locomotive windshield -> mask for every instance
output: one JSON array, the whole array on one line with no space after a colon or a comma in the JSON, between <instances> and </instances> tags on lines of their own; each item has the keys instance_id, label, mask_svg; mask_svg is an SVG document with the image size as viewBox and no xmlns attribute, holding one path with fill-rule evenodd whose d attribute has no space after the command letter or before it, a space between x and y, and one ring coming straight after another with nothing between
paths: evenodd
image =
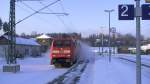
<instances>
[{"instance_id":1,"label":"locomotive windshield","mask_svg":"<svg viewBox=\"0 0 150 84\"><path fill-rule=\"evenodd\" d=\"M57 47L67 47L71 46L71 41L69 40L57 40L54 42L54 46Z\"/></svg>"}]
</instances>

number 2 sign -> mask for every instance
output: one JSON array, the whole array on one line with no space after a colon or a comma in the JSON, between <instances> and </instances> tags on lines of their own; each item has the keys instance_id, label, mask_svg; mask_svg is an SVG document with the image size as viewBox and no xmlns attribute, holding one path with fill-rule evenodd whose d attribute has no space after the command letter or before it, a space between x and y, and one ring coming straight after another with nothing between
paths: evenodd
<instances>
[{"instance_id":1,"label":"number 2 sign","mask_svg":"<svg viewBox=\"0 0 150 84\"><path fill-rule=\"evenodd\" d=\"M118 9L119 11L118 10L119 15L118 13L119 17L119 20L134 20L134 5L130 5L122 4L124 5L119 5Z\"/></svg>"}]
</instances>

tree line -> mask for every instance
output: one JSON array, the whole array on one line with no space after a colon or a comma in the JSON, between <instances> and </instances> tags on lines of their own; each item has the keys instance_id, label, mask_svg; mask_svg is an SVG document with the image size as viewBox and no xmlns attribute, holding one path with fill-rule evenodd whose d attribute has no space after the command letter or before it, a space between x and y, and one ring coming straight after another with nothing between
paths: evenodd
<instances>
[{"instance_id":1,"label":"tree line","mask_svg":"<svg viewBox=\"0 0 150 84\"><path fill-rule=\"evenodd\" d=\"M116 33L115 35L111 35L110 40L110 44L111 46L120 47L135 47L136 45L136 37L131 34L127 33L129 34L124 34ZM109 39L108 41L109 37L106 33L106 35L101 34L100 32L100 34L96 35L98 34L93 34L89 35L89 37L83 39L87 42L88 42L89 45L94 46L96 47L103 46L107 47L108 45ZM141 35L141 45L147 44L150 43L150 38L145 38L145 37ZM103 35L103 39L102 40L102 35ZM102 41L103 41L103 45L102 45Z\"/></svg>"},{"instance_id":2,"label":"tree line","mask_svg":"<svg viewBox=\"0 0 150 84\"><path fill-rule=\"evenodd\" d=\"M4 23L0 17L0 30L3 30L4 33L8 32L10 30L9 27L9 23L5 21L4 20Z\"/></svg>"}]
</instances>

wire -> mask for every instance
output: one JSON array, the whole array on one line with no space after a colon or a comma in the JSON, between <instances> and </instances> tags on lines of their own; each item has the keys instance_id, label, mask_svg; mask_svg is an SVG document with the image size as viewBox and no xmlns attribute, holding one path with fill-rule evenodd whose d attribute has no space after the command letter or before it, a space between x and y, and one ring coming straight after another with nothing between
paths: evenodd
<instances>
[{"instance_id":1,"label":"wire","mask_svg":"<svg viewBox=\"0 0 150 84\"><path fill-rule=\"evenodd\" d=\"M23 2L21 2L21 3L30 9L36 12L36 10L35 10L31 7L30 6Z\"/></svg>"},{"instance_id":2,"label":"wire","mask_svg":"<svg viewBox=\"0 0 150 84\"><path fill-rule=\"evenodd\" d=\"M65 11L65 9L62 3L62 1L59 2L61 3L59 3L61 7L61 8L63 11L64 13Z\"/></svg>"},{"instance_id":3,"label":"wire","mask_svg":"<svg viewBox=\"0 0 150 84\"><path fill-rule=\"evenodd\" d=\"M16 5L16 6L29 13L30 12L32 12L28 10L17 4ZM40 21L43 21L49 24L48 20L47 20L43 18L38 16L38 19L40 19ZM34 10L33 7L32 9Z\"/></svg>"},{"instance_id":4,"label":"wire","mask_svg":"<svg viewBox=\"0 0 150 84\"><path fill-rule=\"evenodd\" d=\"M28 10L17 4L16 5L16 6L27 12L32 12Z\"/></svg>"},{"instance_id":5,"label":"wire","mask_svg":"<svg viewBox=\"0 0 150 84\"><path fill-rule=\"evenodd\" d=\"M43 10L56 3L61 0L56 0L55 2L51 3L44 7L33 13L19 21L15 24L15 25L29 18L34 15Z\"/></svg>"},{"instance_id":6,"label":"wire","mask_svg":"<svg viewBox=\"0 0 150 84\"><path fill-rule=\"evenodd\" d=\"M64 27L68 28L64 21L65 20L62 20L57 14L56 16L59 20L64 26ZM49 11L53 13L54 11L49 8L47 8ZM40 1L39 3L44 6L45 4Z\"/></svg>"},{"instance_id":7,"label":"wire","mask_svg":"<svg viewBox=\"0 0 150 84\"><path fill-rule=\"evenodd\" d=\"M74 27L74 29L76 29L74 25L73 24L73 23L70 18L69 15L67 18L72 27ZM61 0L60 3L59 3L63 11L64 12L65 12L65 8Z\"/></svg>"}]
</instances>

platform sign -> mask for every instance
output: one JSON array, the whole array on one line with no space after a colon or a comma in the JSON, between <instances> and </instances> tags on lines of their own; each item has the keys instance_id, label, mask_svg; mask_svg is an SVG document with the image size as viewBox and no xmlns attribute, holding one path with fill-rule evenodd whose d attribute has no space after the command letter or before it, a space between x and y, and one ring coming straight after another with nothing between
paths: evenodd
<instances>
[{"instance_id":1,"label":"platform sign","mask_svg":"<svg viewBox=\"0 0 150 84\"><path fill-rule=\"evenodd\" d=\"M118 7L118 11L119 15L118 13L119 20L134 20L134 5L124 4L123 5L119 5Z\"/></svg>"},{"instance_id":2,"label":"platform sign","mask_svg":"<svg viewBox=\"0 0 150 84\"><path fill-rule=\"evenodd\" d=\"M142 7L142 20L150 20L150 4L143 4Z\"/></svg>"}]
</instances>

